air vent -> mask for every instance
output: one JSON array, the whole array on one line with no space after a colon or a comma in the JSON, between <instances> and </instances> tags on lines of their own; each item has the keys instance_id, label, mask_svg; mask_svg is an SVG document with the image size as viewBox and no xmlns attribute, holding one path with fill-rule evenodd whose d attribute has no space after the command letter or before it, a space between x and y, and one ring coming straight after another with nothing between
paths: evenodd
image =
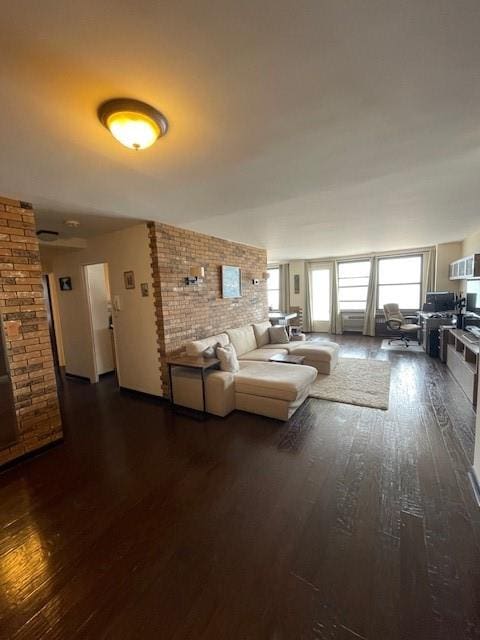
<instances>
[{"instance_id":1,"label":"air vent","mask_svg":"<svg viewBox=\"0 0 480 640\"><path fill-rule=\"evenodd\" d=\"M59 233L55 231L41 229L41 230L37 231L37 236L40 240L44 241L49 242L55 241L59 235Z\"/></svg>"}]
</instances>

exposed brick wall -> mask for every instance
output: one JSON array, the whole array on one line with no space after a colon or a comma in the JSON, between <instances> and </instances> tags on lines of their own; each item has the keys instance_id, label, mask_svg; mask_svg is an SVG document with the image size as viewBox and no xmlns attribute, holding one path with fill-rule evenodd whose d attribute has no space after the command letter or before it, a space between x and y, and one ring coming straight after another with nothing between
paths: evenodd
<instances>
[{"instance_id":1,"label":"exposed brick wall","mask_svg":"<svg viewBox=\"0 0 480 640\"><path fill-rule=\"evenodd\" d=\"M228 241L172 226L158 223L150 223L149 226L160 360L164 395L168 395L168 377L165 362L168 357L183 350L187 341L206 337L243 324L264 321L268 316L266 281L267 258L265 250L258 248ZM223 299L221 288L221 265L239 266L241 270L242 280L242 297L237 299ZM185 285L184 280L192 266L204 266L205 276L203 283L196 285ZM259 279L259 285L252 284L252 279Z\"/></svg>"},{"instance_id":2,"label":"exposed brick wall","mask_svg":"<svg viewBox=\"0 0 480 640\"><path fill-rule=\"evenodd\" d=\"M18 435L17 442L9 448L0 450L0 465L61 438L62 432L51 346L42 287L39 249L35 231L34 214L30 205L0 197L0 312L6 340L6 349L13 389Z\"/></svg>"}]
</instances>

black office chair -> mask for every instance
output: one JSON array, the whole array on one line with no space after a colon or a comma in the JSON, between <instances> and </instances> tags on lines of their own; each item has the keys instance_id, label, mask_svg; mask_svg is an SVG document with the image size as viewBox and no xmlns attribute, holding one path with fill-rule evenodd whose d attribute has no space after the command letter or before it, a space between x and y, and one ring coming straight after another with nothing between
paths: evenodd
<instances>
[{"instance_id":1,"label":"black office chair","mask_svg":"<svg viewBox=\"0 0 480 640\"><path fill-rule=\"evenodd\" d=\"M417 316L409 316L405 317L401 312L398 304L392 303L384 304L384 312L386 321L387 329L392 332L395 332L397 336L390 338L388 342L389 346L392 342L401 341L408 349L410 340L418 343L418 325L412 322L409 323L408 320L417 320ZM415 337L411 336L415 333Z\"/></svg>"}]
</instances>

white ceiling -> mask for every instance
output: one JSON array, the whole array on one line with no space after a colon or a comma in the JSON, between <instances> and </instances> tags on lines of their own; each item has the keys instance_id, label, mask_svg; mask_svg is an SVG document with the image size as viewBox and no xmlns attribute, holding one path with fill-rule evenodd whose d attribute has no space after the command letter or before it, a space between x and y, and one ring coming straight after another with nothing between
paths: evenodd
<instances>
[{"instance_id":1,"label":"white ceiling","mask_svg":"<svg viewBox=\"0 0 480 640\"><path fill-rule=\"evenodd\" d=\"M32 201L42 216L112 215L165 221L219 236L267 247L270 259L317 257L414 246L459 239L480 227L480 2L463 0L288 0L186 0L178 3L143 0L27 1L3 2L0 26L0 194ZM150 149L135 153L119 145L98 122L95 109L104 99L124 96L138 98L159 107L170 120L169 134Z\"/></svg>"}]
</instances>

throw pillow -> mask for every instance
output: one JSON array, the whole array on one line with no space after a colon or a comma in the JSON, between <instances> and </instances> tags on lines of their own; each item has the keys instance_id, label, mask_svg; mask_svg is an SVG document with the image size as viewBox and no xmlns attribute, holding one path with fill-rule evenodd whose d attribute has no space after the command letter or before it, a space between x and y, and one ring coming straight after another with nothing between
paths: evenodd
<instances>
[{"instance_id":1,"label":"throw pillow","mask_svg":"<svg viewBox=\"0 0 480 640\"><path fill-rule=\"evenodd\" d=\"M276 326L274 327L270 327L269 330L270 342L274 344L283 344L289 342L289 338L285 327L281 326Z\"/></svg>"},{"instance_id":2,"label":"throw pillow","mask_svg":"<svg viewBox=\"0 0 480 640\"><path fill-rule=\"evenodd\" d=\"M232 344L229 344L224 347L220 346L217 346L216 351L216 355L220 363L220 369L223 371L234 373L238 372L240 369L235 349Z\"/></svg>"},{"instance_id":3,"label":"throw pillow","mask_svg":"<svg viewBox=\"0 0 480 640\"><path fill-rule=\"evenodd\" d=\"M269 330L271 327L271 323L268 321L265 322L253 324L253 328L258 348L260 348L266 345L270 342L269 334Z\"/></svg>"},{"instance_id":4,"label":"throw pillow","mask_svg":"<svg viewBox=\"0 0 480 640\"><path fill-rule=\"evenodd\" d=\"M207 348L203 351L203 357L208 358L215 358L216 356L216 347L218 346L218 342L217 345L213 345Z\"/></svg>"}]
</instances>

